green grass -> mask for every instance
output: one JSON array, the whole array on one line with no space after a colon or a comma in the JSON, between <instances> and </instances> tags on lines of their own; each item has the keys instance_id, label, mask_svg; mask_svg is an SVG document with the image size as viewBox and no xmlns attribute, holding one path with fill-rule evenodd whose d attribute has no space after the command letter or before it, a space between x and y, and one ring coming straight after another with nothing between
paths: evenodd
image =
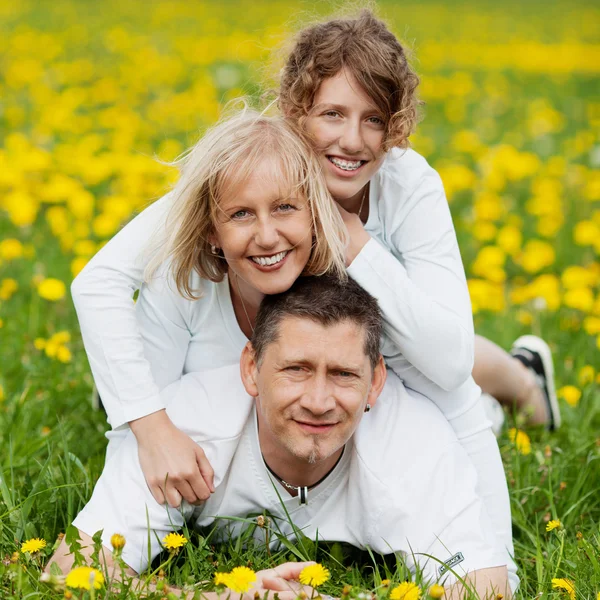
<instances>
[{"instance_id":1,"label":"green grass","mask_svg":"<svg viewBox=\"0 0 600 600\"><path fill-rule=\"evenodd\" d=\"M170 157L216 117L221 101L242 91L255 95L271 48L291 24L289 4L229 2L221 6L151 3L146 11L134 3L111 3L106 10L98 3L63 2L51 5L0 3L0 209L0 241L12 237L24 244L24 256L0 259L0 282L13 277L19 285L15 294L0 301L0 545L0 598L60 598L64 593L39 582L40 571L55 542L87 500L103 465L105 421L90 409L92 380L69 296L54 303L41 299L35 288L40 277L55 277L69 284L73 259L80 256L73 239L87 239L98 245L110 236L91 217L112 214L106 197L120 196L126 208L117 223L163 192L172 174L152 162L154 152ZM522 582L518 598L560 597L552 587L553 578L567 578L575 582L576 598L595 598L600 591L600 393L598 381L580 382L580 368L600 366L597 336L586 319L600 316L600 275L587 284L596 304L575 308L568 298L564 275L570 266L583 265L588 273L600 273L600 245L575 243L574 228L580 221L595 220L600 227L600 193L593 190L599 158L600 109L595 93L598 68L592 65L600 34L600 12L586 3L459 3L385 3L381 5L397 32L414 45L426 103L415 145L446 177L452 211L468 276L481 247L499 244L496 233L484 240L475 235L483 221L498 229L516 223L525 244L532 239L546 240L557 252L553 261L538 272L526 272L520 252L505 257L503 282L495 282L506 305L495 311L481 310L475 316L476 330L507 348L518 335L531 331L548 339L555 353L557 386L574 385L583 392L577 407L562 403L564 425L556 434L531 429L531 453L520 454L504 432L499 439L510 488L516 556ZM386 561L337 545L326 547L304 540L269 554L264 548L245 548L241 540L214 546L209 532L190 533L190 542L174 561L163 555L165 578L174 586L209 580L214 572L245 564L257 570L287 559L318 559L331 569L332 577L322 590L338 597L345 583L386 596L381 579L403 580L407 575L396 559ZM539 157L539 170L521 178L506 177L494 187L486 170L496 149L504 144ZM519 49L524 42L548 50L548 59L533 70L519 54L479 67L455 49L473 43L476 54L501 43ZM561 307L545 311L538 301L515 304L510 293L542 274L556 276ZM56 173L64 173L94 196L91 216L78 215L66 196L48 199L49 182ZM559 202L548 217L561 220L554 233L539 233L541 218L528 203L543 179L559 185ZM37 349L33 341L67 330L72 361L63 363ZM33 198L36 216L31 224L15 224L15 191ZM23 540L42 536L49 545L37 560L19 554L17 562L9 562ZM473 208L492 186L502 210L487 222ZM470 152L456 146L457 132L473 132L480 141L480 151ZM466 166L475 179L462 190L447 167ZM105 177L88 173L80 157L113 165ZM53 230L52 208L65 207L66 231ZM57 115L81 92L86 99L70 108L62 122ZM560 44L587 44L583 58ZM549 518L562 521L560 530L544 531ZM124 111L109 121L101 115L115 106ZM540 119L552 122L551 110L560 116L559 123L539 128ZM494 172L508 172L515 164L494 163ZM48 153L45 166L37 162L34 148ZM94 85L117 85L114 97ZM204 48L190 45L210 35L212 42ZM435 47L443 47L444 62L434 61ZM112 597L138 597L125 588ZM158 56L172 61L154 69ZM559 69L559 54L568 64Z\"/></svg>"}]
</instances>

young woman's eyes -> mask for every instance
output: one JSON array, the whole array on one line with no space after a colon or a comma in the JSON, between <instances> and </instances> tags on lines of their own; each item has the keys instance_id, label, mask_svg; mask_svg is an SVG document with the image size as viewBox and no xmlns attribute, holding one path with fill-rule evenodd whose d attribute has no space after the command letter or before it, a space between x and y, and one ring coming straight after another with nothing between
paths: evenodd
<instances>
[{"instance_id":1,"label":"young woman's eyes","mask_svg":"<svg viewBox=\"0 0 600 600\"><path fill-rule=\"evenodd\" d=\"M330 110L331 111L326 111L324 114L324 116L331 117L336 117L340 116L340 113L336 111Z\"/></svg>"},{"instance_id":2,"label":"young woman's eyes","mask_svg":"<svg viewBox=\"0 0 600 600\"><path fill-rule=\"evenodd\" d=\"M379 117L371 117L367 120L372 123L379 126L383 126L384 125L384 121Z\"/></svg>"}]
</instances>

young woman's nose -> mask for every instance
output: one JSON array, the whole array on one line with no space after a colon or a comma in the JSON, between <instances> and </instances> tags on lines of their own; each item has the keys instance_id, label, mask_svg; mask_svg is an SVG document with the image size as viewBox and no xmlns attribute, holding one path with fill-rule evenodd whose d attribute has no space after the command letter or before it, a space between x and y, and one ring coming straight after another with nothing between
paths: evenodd
<instances>
[{"instance_id":1,"label":"young woman's nose","mask_svg":"<svg viewBox=\"0 0 600 600\"><path fill-rule=\"evenodd\" d=\"M352 154L360 153L364 147L364 141L361 128L361 124L358 122L353 122L349 119L344 124L344 125L339 142L340 149Z\"/></svg>"}]
</instances>

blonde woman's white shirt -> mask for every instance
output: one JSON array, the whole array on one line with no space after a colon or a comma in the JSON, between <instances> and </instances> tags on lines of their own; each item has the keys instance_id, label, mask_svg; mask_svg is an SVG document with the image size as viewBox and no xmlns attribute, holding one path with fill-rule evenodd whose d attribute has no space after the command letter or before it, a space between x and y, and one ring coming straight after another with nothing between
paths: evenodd
<instances>
[{"instance_id":1,"label":"blonde woman's white shirt","mask_svg":"<svg viewBox=\"0 0 600 600\"><path fill-rule=\"evenodd\" d=\"M130 432L105 467L90 500L73 523L89 536L102 529L103 544L109 547L110 536L117 531L127 538L122 558L139 573L160 550L159 542L168 533L178 530L187 522L191 526L210 526L217 517L218 539L239 534L243 524L225 518L269 513L274 528L292 539L295 531L287 518L310 539L345 542L380 553L403 552L410 568L415 569L415 558L427 577L451 583L456 579L446 568L440 575L441 562L452 561L454 571L461 576L469 571L505 565L514 573L514 566L504 549L500 547L475 489L476 475L469 460L444 416L424 397L407 391L392 373L374 408L366 414L333 471L308 494L307 505L294 498L270 474L263 460L258 439L254 400L248 396L240 382L237 365L188 375L164 390L163 395L172 422L202 446L215 471L215 493L200 508L184 504L179 511L157 504L147 486L139 462L135 436ZM256 527L255 536L264 543L264 530ZM428 554L441 561L426 558Z\"/></svg>"},{"instance_id":2,"label":"blonde woman's white shirt","mask_svg":"<svg viewBox=\"0 0 600 600\"><path fill-rule=\"evenodd\" d=\"M371 182L369 219L365 227L372 238L349 267L348 273L378 300L385 316L385 336L382 349L390 366L409 386L434 400L450 420L470 409L478 399L479 390L470 377L473 363L473 327L468 290L447 202L439 176L417 152L393 149ZM73 282L72 292L90 365L111 426L115 428L165 407L159 396L160 389L186 372L232 363L231 341L241 350L245 341L231 311L218 302L229 295L220 288L228 283L214 284L195 278L193 284L201 287L205 297L195 302L186 300L160 275L150 285L142 285L148 241L165 223L170 201L169 194L146 209L114 237L94 256ZM131 296L140 287L140 296L137 316Z\"/></svg>"}]
</instances>

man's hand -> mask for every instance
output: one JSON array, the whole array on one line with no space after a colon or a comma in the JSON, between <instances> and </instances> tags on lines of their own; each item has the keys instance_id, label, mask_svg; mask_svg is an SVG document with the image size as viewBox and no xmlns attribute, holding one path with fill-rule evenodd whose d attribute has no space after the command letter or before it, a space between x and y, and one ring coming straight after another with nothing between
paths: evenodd
<instances>
[{"instance_id":1,"label":"man's hand","mask_svg":"<svg viewBox=\"0 0 600 600\"><path fill-rule=\"evenodd\" d=\"M346 268L350 265L362 249L371 238L364 228L363 224L358 215L347 211L337 203L336 204L348 232L349 240L348 246L346 249Z\"/></svg>"},{"instance_id":2,"label":"man's hand","mask_svg":"<svg viewBox=\"0 0 600 600\"><path fill-rule=\"evenodd\" d=\"M188 436L182 432L172 423L164 409L131 422L130 426L137 439L140 464L147 483L154 497L159 504L167 503L174 508L179 507L183 498L191 505L206 500L214 490L213 480L214 472L202 449Z\"/></svg>"},{"instance_id":3,"label":"man's hand","mask_svg":"<svg viewBox=\"0 0 600 600\"><path fill-rule=\"evenodd\" d=\"M288 562L271 569L264 570L256 572L257 578L252 587L245 595L245 598L249 600L254 599L256 591L262 599L267 591L277 592L278 597L282 600L295 600L303 590L307 597L311 598L315 595L312 587L302 585L297 581L302 570L306 567L316 563L312 562ZM268 594L268 598L273 598L275 594Z\"/></svg>"}]
</instances>

